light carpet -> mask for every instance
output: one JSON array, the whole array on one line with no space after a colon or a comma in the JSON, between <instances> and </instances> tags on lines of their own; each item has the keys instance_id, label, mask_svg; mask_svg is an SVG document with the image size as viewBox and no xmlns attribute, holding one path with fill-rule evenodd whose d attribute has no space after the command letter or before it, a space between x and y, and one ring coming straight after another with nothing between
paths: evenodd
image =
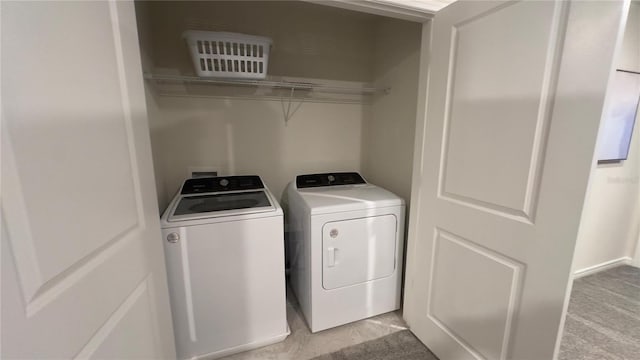
<instances>
[{"instance_id":1,"label":"light carpet","mask_svg":"<svg viewBox=\"0 0 640 360\"><path fill-rule=\"evenodd\" d=\"M313 360L437 360L437 357L433 354L408 330L404 330L370 341L348 347L332 353L313 358Z\"/></svg>"},{"instance_id":2,"label":"light carpet","mask_svg":"<svg viewBox=\"0 0 640 360\"><path fill-rule=\"evenodd\" d=\"M559 358L561 360L623 360L640 359L640 269L629 266L621 266L575 280L572 291Z\"/></svg>"}]
</instances>

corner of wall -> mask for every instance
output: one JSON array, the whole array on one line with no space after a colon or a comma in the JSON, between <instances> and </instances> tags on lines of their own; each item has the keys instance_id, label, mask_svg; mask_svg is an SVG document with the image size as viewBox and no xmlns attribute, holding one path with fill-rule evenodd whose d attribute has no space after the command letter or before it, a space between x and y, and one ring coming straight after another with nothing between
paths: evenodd
<instances>
[{"instance_id":1,"label":"corner of wall","mask_svg":"<svg viewBox=\"0 0 640 360\"><path fill-rule=\"evenodd\" d=\"M393 19L385 18L379 20L376 35L376 41L374 65L374 82L377 87L391 88L390 94L375 96L372 106L372 114L363 131L363 173L369 181L386 188L405 199L408 205L410 201L415 130L416 122L418 76L420 59L421 36L422 24Z\"/></svg>"},{"instance_id":2,"label":"corner of wall","mask_svg":"<svg viewBox=\"0 0 640 360\"><path fill-rule=\"evenodd\" d=\"M619 163L596 165L591 174L590 185L585 201L574 258L574 272L579 274L600 268L604 269L612 263L630 262L633 256L640 265L640 240L638 235L640 218L640 112L637 113L628 159ZM619 67L640 72L640 2L633 2L630 10L621 51L617 62Z\"/></svg>"}]
</instances>

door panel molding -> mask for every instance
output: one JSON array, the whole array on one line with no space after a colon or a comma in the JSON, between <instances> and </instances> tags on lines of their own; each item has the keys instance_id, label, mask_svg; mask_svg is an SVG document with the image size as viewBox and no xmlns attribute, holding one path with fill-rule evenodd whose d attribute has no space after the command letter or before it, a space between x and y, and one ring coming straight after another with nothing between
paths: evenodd
<instances>
[{"instance_id":1,"label":"door panel molding","mask_svg":"<svg viewBox=\"0 0 640 360\"><path fill-rule=\"evenodd\" d=\"M120 95L123 111L123 118L126 131L133 184L138 219L138 223L141 229L146 228L139 170L135 140L133 126L133 108L130 99L125 61L123 51L125 47L120 29L121 27L116 0L109 0L109 9L112 26L114 45L120 89Z\"/></svg>"},{"instance_id":2,"label":"door panel molding","mask_svg":"<svg viewBox=\"0 0 640 360\"><path fill-rule=\"evenodd\" d=\"M542 57L539 71L542 76L542 82L533 84L537 87L528 90L530 94L536 93L540 96L535 100L538 104L535 115L530 117L535 124L528 135L532 140L532 144L527 146L530 159L528 169L521 169L527 172L526 176L519 177L524 183L519 187L523 189L514 203L519 205L509 205L499 200L485 198L454 190L448 190L447 174L451 148L452 124L455 113L455 88L456 80L453 75L458 69L459 61L461 29L474 24L500 12L520 6L523 2L510 2L489 10L483 13L454 25L451 32L451 36L446 98L445 103L445 128L442 141L440 174L438 184L438 198L500 216L530 224L535 223L535 214L542 168L544 161L544 150L546 145L555 89L559 72L559 63L568 11L568 4L562 3L556 3L553 11L553 15L549 25L549 36L546 43L537 44L542 48L546 48L546 56ZM481 69L473 68L475 72L485 70L489 73L496 68ZM530 30L528 24L523 24L522 28L525 33ZM530 71L526 66L518 66L523 71ZM468 177L468 181L475 182L475 177ZM509 174L499 174L504 178ZM520 60L529 61L528 57Z\"/></svg>"},{"instance_id":3,"label":"door panel molding","mask_svg":"<svg viewBox=\"0 0 640 360\"><path fill-rule=\"evenodd\" d=\"M15 259L23 301L28 304L41 286L43 282L32 237L27 211L23 197L22 186L18 174L11 140L8 135L7 122L3 120L2 125L2 180L4 189L13 189L13 191L3 191L2 211L7 223L13 225L5 227L10 238L12 252Z\"/></svg>"},{"instance_id":4,"label":"door panel molding","mask_svg":"<svg viewBox=\"0 0 640 360\"><path fill-rule=\"evenodd\" d=\"M29 212L23 194L23 190L11 140L8 135L9 131L3 126L3 139L5 156L3 160L7 162L4 180L8 183L8 187L15 190L7 194L4 204L5 212L10 224L9 231L24 300L26 305L26 314L29 319L67 289L71 288L90 272L109 260L112 255L118 253L121 243L134 238L144 231L145 225L139 178L131 113L124 109L131 109L126 81L126 75L123 57L119 21L115 1L108 2L119 81L123 126L128 145L127 152L132 179L132 190L136 212L136 217L113 236L101 241L85 255L74 260L56 274L45 276L42 271L31 227Z\"/></svg>"},{"instance_id":5,"label":"door panel molding","mask_svg":"<svg viewBox=\"0 0 640 360\"><path fill-rule=\"evenodd\" d=\"M68 290L75 286L81 286L82 280L115 256L123 249L138 238L140 234L135 232L136 227L132 227L116 237L106 244L98 248L91 253L75 263L55 277L41 285L33 296L26 304L26 314L27 318L31 318Z\"/></svg>"},{"instance_id":6,"label":"door panel molding","mask_svg":"<svg viewBox=\"0 0 640 360\"><path fill-rule=\"evenodd\" d=\"M435 228L434 235L429 286L427 294L427 316L439 327L454 339L471 354L478 359L507 359L514 319L519 304L526 265L503 254L497 253L470 240L454 234L441 228ZM501 328L501 338L494 340L495 349L489 354L473 345L474 339L467 340L461 331L455 331L456 324L444 318L451 317L451 313L439 316L434 305L434 295L438 296L437 292L439 288L447 292L446 287L450 285L447 281L438 281L438 277L443 273L442 268L438 271L440 263L448 260L448 265L441 265L449 269L454 269L462 259L458 257L447 259L441 252L442 246L446 243L463 251L485 263L496 265L505 272L502 284L496 284L496 278L483 279L476 274L468 274L474 278L472 283L476 286L496 289L497 285L502 285L504 291L509 294L504 306L499 309L503 314L494 314L488 311L482 313L491 313L492 318L497 317L503 318L503 322L495 325ZM442 295L447 302L462 298L470 299L470 303L483 300L472 294L462 294L466 289L458 289L451 293ZM475 322L483 322L483 328L488 321L480 319ZM460 303L453 306L460 307ZM483 280L487 281L483 285ZM456 321L455 316L452 321Z\"/></svg>"},{"instance_id":7,"label":"door panel molding","mask_svg":"<svg viewBox=\"0 0 640 360\"><path fill-rule=\"evenodd\" d=\"M88 359L94 357L95 353L99 351L100 348L114 332L117 327L140 301L145 301L147 306L152 306L153 299L150 295L149 287L152 282L152 274L146 277L137 285L135 289L120 305L79 352L73 359ZM158 330L150 327L148 330L152 334ZM156 340L160 338L157 336L153 336ZM152 320L150 325L155 325ZM155 348L161 348L157 344ZM158 356L156 353L154 358Z\"/></svg>"},{"instance_id":8,"label":"door panel molding","mask_svg":"<svg viewBox=\"0 0 640 360\"><path fill-rule=\"evenodd\" d=\"M2 42L3 90L7 94L2 110L2 176L4 195L2 206L2 358L66 358L95 356L105 358L174 358L175 352L154 183L134 5L132 1L108 1L100 2L2 2L2 30L10 35ZM47 66L42 66L42 53L47 53Z\"/></svg>"},{"instance_id":9,"label":"door panel molding","mask_svg":"<svg viewBox=\"0 0 640 360\"><path fill-rule=\"evenodd\" d=\"M12 138L12 156L14 160L16 181L21 183L20 204L13 204L26 210L20 215L29 218L31 248L38 263L38 269L32 267L30 271L39 273L40 281L25 286L27 297L32 297L44 283L66 271L71 266L139 222L140 213L136 214L135 191L131 178L131 165L126 162L132 157L131 149L127 146L128 137L119 87L116 81L105 81L96 74L117 75L118 70L114 60L114 44L109 5L105 3L63 3L53 6L31 4L23 9L31 13L31 21L51 29L47 38L27 31L22 39L11 37L2 43L8 53L29 54L34 52L47 53L48 66L42 67L38 56L5 55L3 65L13 69L3 81L9 89L4 114L7 119L7 135ZM81 22L64 22L55 18L65 13L71 16L85 15L85 21L95 23L95 27L87 27ZM17 28L20 15L13 10L17 5L6 4L6 10L15 17L6 26ZM85 43L89 39L100 44L87 53ZM82 32L76 38L55 33L58 31L68 33ZM67 65L80 59L84 60L73 67ZM111 214L110 221L103 221L105 213ZM106 209L118 208L117 213ZM69 86L61 92L60 86ZM74 223L65 227L65 222ZM27 256L20 252L16 256Z\"/></svg>"}]
</instances>

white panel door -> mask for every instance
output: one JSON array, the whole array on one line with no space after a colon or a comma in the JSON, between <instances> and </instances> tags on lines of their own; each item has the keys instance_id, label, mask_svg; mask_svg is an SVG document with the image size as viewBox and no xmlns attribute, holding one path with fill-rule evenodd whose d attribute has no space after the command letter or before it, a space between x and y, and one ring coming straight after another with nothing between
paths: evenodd
<instances>
[{"instance_id":1,"label":"white panel door","mask_svg":"<svg viewBox=\"0 0 640 360\"><path fill-rule=\"evenodd\" d=\"M552 359L561 327L565 300L570 284L570 270L582 206L593 161L594 147L615 51L624 25L628 4L613 2L514 1L510 2L457 2L436 14L433 19L428 78L420 93L426 104L419 116L409 243L404 315L414 333L442 359ZM424 53L422 70L427 67Z\"/></svg>"},{"instance_id":2,"label":"white panel door","mask_svg":"<svg viewBox=\"0 0 640 360\"><path fill-rule=\"evenodd\" d=\"M2 341L2 358L174 358L175 354L155 191L134 8L132 2L19 2L3 1L1 5L2 61Z\"/></svg>"}]
</instances>

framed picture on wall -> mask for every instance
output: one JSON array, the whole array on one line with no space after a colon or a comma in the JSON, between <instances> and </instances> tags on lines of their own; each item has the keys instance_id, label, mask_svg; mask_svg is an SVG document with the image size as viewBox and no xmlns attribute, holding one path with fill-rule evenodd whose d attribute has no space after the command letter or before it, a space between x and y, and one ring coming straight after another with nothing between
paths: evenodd
<instances>
[{"instance_id":1,"label":"framed picture on wall","mask_svg":"<svg viewBox=\"0 0 640 360\"><path fill-rule=\"evenodd\" d=\"M626 160L629 152L634 126L635 120L638 114L638 108L640 100L640 73L631 71L621 70L616 70L610 92L611 100L602 123L598 140L597 155L598 162L609 162Z\"/></svg>"}]
</instances>

